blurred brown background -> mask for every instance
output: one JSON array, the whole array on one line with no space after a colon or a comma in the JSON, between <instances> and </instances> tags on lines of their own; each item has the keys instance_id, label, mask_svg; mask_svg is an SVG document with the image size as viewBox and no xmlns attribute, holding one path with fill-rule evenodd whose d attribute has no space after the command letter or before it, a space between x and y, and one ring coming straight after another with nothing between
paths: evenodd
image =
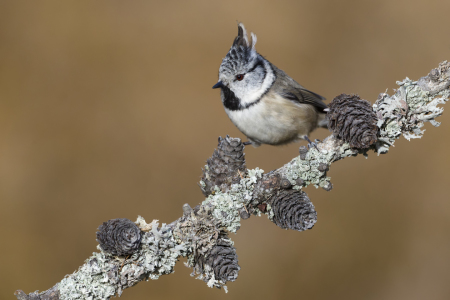
<instances>
[{"instance_id":1,"label":"blurred brown background","mask_svg":"<svg viewBox=\"0 0 450 300\"><path fill-rule=\"evenodd\" d=\"M257 50L306 87L330 99L341 93L357 93L372 102L388 88L391 95L397 80L424 76L441 61L450 59L450 40L449 1L160 1L0 1L0 227L1 236L0 299L13 299L16 288L28 292L47 289L76 269L96 249L95 232L98 225L111 218L124 217L135 220L138 215L168 223L180 217L184 202L193 206L204 200L197 184L205 161L217 145L217 137L227 135L243 137L228 119L223 109L218 91L210 89L217 80L218 68L237 32L236 21L241 21L258 36ZM237 235L233 235L242 268L237 281L229 284L229 294L208 287L201 281L188 277L191 270L178 263L174 274L125 290L123 299L243 299L450 299L450 225L449 176L450 117L448 111L438 121L443 122L439 129L427 124L425 138L408 142L402 137L388 155L350 158L333 165L329 174L335 187L332 192L310 188L306 190L316 206L319 220L313 230L301 233L281 230L264 217L246 220ZM246 149L247 166L268 171L284 164L296 155L299 144L278 148L267 146ZM318 129L312 138L324 138L329 132Z\"/></svg>"}]
</instances>

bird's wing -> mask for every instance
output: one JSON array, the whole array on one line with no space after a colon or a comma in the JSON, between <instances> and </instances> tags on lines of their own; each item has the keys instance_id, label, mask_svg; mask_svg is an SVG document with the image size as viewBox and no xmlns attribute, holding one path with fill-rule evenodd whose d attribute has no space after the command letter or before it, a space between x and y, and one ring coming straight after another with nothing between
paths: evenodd
<instances>
[{"instance_id":1,"label":"bird's wing","mask_svg":"<svg viewBox=\"0 0 450 300\"><path fill-rule=\"evenodd\" d=\"M304 104L308 104L313 105L319 112L323 112L328 106L322 101L326 99L325 98L317 94L306 89L294 80L281 70L274 68L277 78L273 86L276 93L277 93L286 99L296 102Z\"/></svg>"}]
</instances>

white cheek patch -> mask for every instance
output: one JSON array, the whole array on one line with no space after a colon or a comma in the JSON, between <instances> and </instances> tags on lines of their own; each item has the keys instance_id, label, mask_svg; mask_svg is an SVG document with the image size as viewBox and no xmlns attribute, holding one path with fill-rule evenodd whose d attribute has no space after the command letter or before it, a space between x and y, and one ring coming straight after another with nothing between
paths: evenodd
<instances>
[{"instance_id":1,"label":"white cheek patch","mask_svg":"<svg viewBox=\"0 0 450 300\"><path fill-rule=\"evenodd\" d=\"M236 94L241 101L241 104L244 106L259 100L268 90L272 85L275 80L275 76L273 71L271 67L268 62L264 60L264 64L266 75L263 82L257 87L250 90L248 89L239 90ZM255 86L250 85L251 87Z\"/></svg>"}]
</instances>

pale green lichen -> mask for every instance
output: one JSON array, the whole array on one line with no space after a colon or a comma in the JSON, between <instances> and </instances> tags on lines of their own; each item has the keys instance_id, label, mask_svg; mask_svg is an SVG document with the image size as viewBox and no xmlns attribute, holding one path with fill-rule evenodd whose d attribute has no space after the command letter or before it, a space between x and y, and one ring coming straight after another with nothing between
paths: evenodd
<instances>
[{"instance_id":1,"label":"pale green lichen","mask_svg":"<svg viewBox=\"0 0 450 300\"><path fill-rule=\"evenodd\" d=\"M330 178L326 176L326 171L318 170L321 163L328 165L332 162L334 156L334 152L323 149L318 151L317 149L313 148L308 151L304 160L299 157L294 158L286 167L284 170L285 172L285 176L290 182L298 191L301 187L297 185L297 179L302 179L306 185L312 184L316 186L316 187L323 186L328 183Z\"/></svg>"},{"instance_id":2,"label":"pale green lichen","mask_svg":"<svg viewBox=\"0 0 450 300\"><path fill-rule=\"evenodd\" d=\"M94 253L79 269L79 270L72 274L67 276L61 281L59 286L60 298L65 300L80 299L87 299L91 300L96 299L108 299L116 293L117 285L110 283L107 273L103 269L109 265L110 259L106 253Z\"/></svg>"},{"instance_id":3,"label":"pale green lichen","mask_svg":"<svg viewBox=\"0 0 450 300\"><path fill-rule=\"evenodd\" d=\"M241 179L239 183L231 185L230 189L225 193L220 191L218 187L215 187L215 192L203 201L202 205L211 205L214 207L213 212L213 216L220 221L223 226L225 226L228 231L235 232L240 228L240 218L239 211L252 200L254 185L264 172L263 170L256 168L257 169L247 171L247 176Z\"/></svg>"},{"instance_id":4,"label":"pale green lichen","mask_svg":"<svg viewBox=\"0 0 450 300\"><path fill-rule=\"evenodd\" d=\"M272 222L274 215L274 213L271 205L268 202L266 209L266 213L264 213L268 216L269 220L271 220Z\"/></svg>"},{"instance_id":5,"label":"pale green lichen","mask_svg":"<svg viewBox=\"0 0 450 300\"><path fill-rule=\"evenodd\" d=\"M157 279L162 275L172 273L179 256L183 256L187 254L187 249L185 245L176 243L173 237L171 228L164 223L159 229L156 222L152 222L157 226L151 226L151 231L144 234L142 240L140 249L134 253L131 257L123 258L114 257L102 251L98 253L94 253L79 270L63 279L59 287L61 298L65 300L82 299L107 299L116 294L121 296L122 290L135 284L144 278L149 279Z\"/></svg>"},{"instance_id":6,"label":"pale green lichen","mask_svg":"<svg viewBox=\"0 0 450 300\"><path fill-rule=\"evenodd\" d=\"M382 154L387 152L390 146L402 135L407 139L421 138L425 130L420 130L428 120L434 126L439 126L440 122L433 120L442 114L444 109L436 106L440 104L444 104L449 96L449 90L445 89L434 94L425 90L415 81L406 78L405 80L396 82L400 87L392 97L384 92L373 106L378 118L377 126L380 128L380 135L379 142L377 142L376 147L378 154Z\"/></svg>"},{"instance_id":7,"label":"pale green lichen","mask_svg":"<svg viewBox=\"0 0 450 300\"><path fill-rule=\"evenodd\" d=\"M153 226L150 234L145 234L142 240L142 247L139 252L132 255L132 260L139 264L130 263L128 266L134 271L139 268L143 268L144 273L151 279L156 280L162 275L173 273L173 268L178 259L179 256L185 256L187 253L187 249L186 245L177 243L173 236L172 230L170 227L163 223L161 227Z\"/></svg>"}]
</instances>

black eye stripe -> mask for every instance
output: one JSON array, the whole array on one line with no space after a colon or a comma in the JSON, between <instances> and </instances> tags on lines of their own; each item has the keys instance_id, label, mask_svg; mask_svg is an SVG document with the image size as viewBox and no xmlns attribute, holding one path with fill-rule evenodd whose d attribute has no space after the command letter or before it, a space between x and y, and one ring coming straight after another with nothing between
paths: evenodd
<instances>
[{"instance_id":1,"label":"black eye stripe","mask_svg":"<svg viewBox=\"0 0 450 300\"><path fill-rule=\"evenodd\" d=\"M253 72L258 66L262 66L260 67L264 68L264 64L262 60L258 60L258 61L248 72L248 73Z\"/></svg>"},{"instance_id":2,"label":"black eye stripe","mask_svg":"<svg viewBox=\"0 0 450 300\"><path fill-rule=\"evenodd\" d=\"M253 72L258 66L261 66L263 69L264 77L264 79L266 75L266 71L264 67L264 62L262 60L258 60L255 64L247 73L241 74L236 75L235 80L241 81L246 74L249 73ZM240 79L238 79L237 76L244 76Z\"/></svg>"}]
</instances>

